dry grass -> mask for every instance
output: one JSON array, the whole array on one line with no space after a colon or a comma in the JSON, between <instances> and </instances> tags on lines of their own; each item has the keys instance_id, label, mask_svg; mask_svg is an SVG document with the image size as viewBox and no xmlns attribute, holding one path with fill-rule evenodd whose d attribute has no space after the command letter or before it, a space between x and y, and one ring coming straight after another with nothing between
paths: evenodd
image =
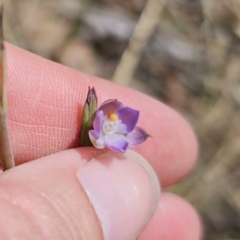
<instances>
[{"instance_id":1,"label":"dry grass","mask_svg":"<svg viewBox=\"0 0 240 240\"><path fill-rule=\"evenodd\" d=\"M167 1L163 9L157 13L158 21L151 21L151 14L148 15L151 30L146 33L143 43L133 57L136 61L131 70L120 76L124 79L132 79L127 84L165 102L177 110L189 120L195 129L201 148L199 162L193 173L184 181L170 190L175 192L187 198L198 210L202 217L206 231L205 238L209 240L221 240L240 239L240 191L238 186L240 181L240 112L239 108L240 102L240 0L173 0ZM127 1L115 0L89 1L67 0L36 1L30 0L8 0L6 5L6 39L19 46L53 60L88 73L111 79L114 75L117 79L115 71L123 73L124 65L118 64L125 49L129 49L128 41L134 45L134 26L142 27L138 20L145 8L145 0L131 0Z\"/></svg>"}]
</instances>

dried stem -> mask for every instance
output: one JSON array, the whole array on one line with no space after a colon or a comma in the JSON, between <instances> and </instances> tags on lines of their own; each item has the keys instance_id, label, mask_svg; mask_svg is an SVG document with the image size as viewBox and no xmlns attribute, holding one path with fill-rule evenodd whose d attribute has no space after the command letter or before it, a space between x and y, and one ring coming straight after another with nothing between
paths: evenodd
<instances>
[{"instance_id":1,"label":"dried stem","mask_svg":"<svg viewBox=\"0 0 240 240\"><path fill-rule=\"evenodd\" d=\"M0 12L0 157L2 165L2 167L4 171L11 168L15 166L12 152L10 142L7 125L7 103L6 98L7 100L6 91L6 84L7 78L5 62L5 49L3 39L3 8L1 5Z\"/></svg>"},{"instance_id":2,"label":"dried stem","mask_svg":"<svg viewBox=\"0 0 240 240\"><path fill-rule=\"evenodd\" d=\"M130 81L140 60L140 57L143 50L156 27L159 22L160 15L164 8L166 0L148 0L145 8L142 13L138 22L130 39L129 44L124 53L112 78L113 81L119 83L126 85L129 85Z\"/></svg>"},{"instance_id":3,"label":"dried stem","mask_svg":"<svg viewBox=\"0 0 240 240\"><path fill-rule=\"evenodd\" d=\"M1 110L0 112L0 158L2 163L2 167L4 171L8 169L13 168L15 165L11 148L8 132L6 115Z\"/></svg>"}]
</instances>

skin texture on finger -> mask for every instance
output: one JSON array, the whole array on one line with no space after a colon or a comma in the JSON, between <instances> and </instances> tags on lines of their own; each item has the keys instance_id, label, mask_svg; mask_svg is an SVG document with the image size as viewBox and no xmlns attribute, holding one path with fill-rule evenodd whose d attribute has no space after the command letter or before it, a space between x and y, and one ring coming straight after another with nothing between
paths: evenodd
<instances>
[{"instance_id":1,"label":"skin texture on finger","mask_svg":"<svg viewBox=\"0 0 240 240\"><path fill-rule=\"evenodd\" d=\"M162 193L162 194L157 211L148 225L139 237L138 240L158 240L162 239L167 240L198 240L202 239L202 226L199 217L196 212L191 205L181 198L175 195L168 193Z\"/></svg>"},{"instance_id":2,"label":"skin texture on finger","mask_svg":"<svg viewBox=\"0 0 240 240\"><path fill-rule=\"evenodd\" d=\"M1 214L0 223L0 239L4 239L8 240L15 239L21 239L28 240L32 239L41 240L47 239L58 240L73 239L85 240L90 239L103 240L102 230L100 226L99 221L85 191L78 182L76 175L78 168L83 166L85 161L81 160L80 154L74 150L70 152L60 153L56 156L51 155L44 159L33 161L14 168L1 174L0 183L0 210Z\"/></svg>"},{"instance_id":3,"label":"skin texture on finger","mask_svg":"<svg viewBox=\"0 0 240 240\"><path fill-rule=\"evenodd\" d=\"M150 162L157 173L163 187L168 186L176 182L185 176L192 168L195 162L197 153L197 145L195 137L191 129L184 119L174 111L160 102L131 89L112 83L108 81L85 75L76 71L44 59L35 55L6 43L7 62L9 79L8 88L8 107L9 109L8 120L10 131L10 137L13 147L14 156L17 164L32 160L53 153L78 146L79 133L81 121L82 106L85 100L88 86L94 86L97 92L100 104L108 99L117 99L121 101L127 106L140 110L140 120L138 125L144 128L152 137L142 144L134 149Z\"/></svg>"}]
</instances>

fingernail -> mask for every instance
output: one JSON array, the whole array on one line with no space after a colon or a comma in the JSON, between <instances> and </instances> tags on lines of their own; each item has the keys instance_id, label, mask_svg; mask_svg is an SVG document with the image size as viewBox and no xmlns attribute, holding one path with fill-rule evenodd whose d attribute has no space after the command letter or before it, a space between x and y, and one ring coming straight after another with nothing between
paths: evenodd
<instances>
[{"instance_id":1,"label":"fingernail","mask_svg":"<svg viewBox=\"0 0 240 240\"><path fill-rule=\"evenodd\" d=\"M105 240L134 240L145 227L153 215L158 205L160 193L160 188L158 179L154 171L148 162L140 155L132 151L128 151L124 154L121 154L110 152L97 157L88 163L78 171L78 178L85 190L94 208L102 226L104 237Z\"/></svg>"}]
</instances>

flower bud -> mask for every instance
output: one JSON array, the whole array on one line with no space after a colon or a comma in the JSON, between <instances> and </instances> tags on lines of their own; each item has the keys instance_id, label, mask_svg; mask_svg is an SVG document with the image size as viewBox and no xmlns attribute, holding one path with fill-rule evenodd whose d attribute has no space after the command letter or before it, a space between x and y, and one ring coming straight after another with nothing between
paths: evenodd
<instances>
[{"instance_id":1,"label":"flower bud","mask_svg":"<svg viewBox=\"0 0 240 240\"><path fill-rule=\"evenodd\" d=\"M98 106L97 105L97 96L94 87L92 88L89 87L89 88L86 100L84 105L82 117L82 122L80 136L80 146L92 146L92 144L89 138L89 136L88 132L93 129L93 121L95 117Z\"/></svg>"}]
</instances>

